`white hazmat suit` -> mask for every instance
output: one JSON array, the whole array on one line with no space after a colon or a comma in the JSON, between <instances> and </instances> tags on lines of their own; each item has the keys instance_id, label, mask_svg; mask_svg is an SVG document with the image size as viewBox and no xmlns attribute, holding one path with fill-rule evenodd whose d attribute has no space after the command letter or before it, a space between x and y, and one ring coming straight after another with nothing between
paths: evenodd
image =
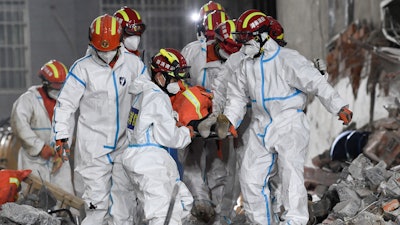
<instances>
[{"instance_id":1,"label":"white hazmat suit","mask_svg":"<svg viewBox=\"0 0 400 225\"><path fill-rule=\"evenodd\" d=\"M130 178L139 199L143 205L145 220L149 222L149 225L163 225L166 217L175 184L179 186L179 191L176 197L169 225L182 225L181 219L187 215L190 211L193 200L192 196L183 182L181 181L176 163L169 153L167 148L174 148L183 150L191 141L190 130L186 127L177 127L170 99L168 95L164 92L154 83L146 79L138 78L134 82L129 92L135 96L132 103L128 123L128 129L129 147L123 154L123 164Z\"/></svg>"},{"instance_id":2,"label":"white hazmat suit","mask_svg":"<svg viewBox=\"0 0 400 225\"><path fill-rule=\"evenodd\" d=\"M263 224L275 224L279 222L273 220L273 216L269 181L277 168L282 184L282 193L281 197L286 211L283 224L307 224L308 220L307 199L307 193L304 184L304 165L309 139L309 126L308 121L303 111L306 105L307 93L315 94L329 112L336 114L347 104L312 64L295 50L280 47L275 41L270 38L264 46L264 51L260 57L254 58L249 57L245 58L236 76L229 81L227 92L227 103L224 113L233 125L237 127L245 114L245 107L248 100L247 92L251 97L252 109L252 118L249 130L249 134L240 173L240 180L241 188L244 198L244 205L246 213L251 223Z\"/></svg>"},{"instance_id":3,"label":"white hazmat suit","mask_svg":"<svg viewBox=\"0 0 400 225\"><path fill-rule=\"evenodd\" d=\"M128 147L128 141L126 133L126 127L132 96L128 92L130 84L138 77L150 78L143 62L135 55L122 48L118 49L119 56L114 66L110 67L99 58L92 46L85 56L74 63L69 72L67 79L58 99L54 114L55 122L54 127L56 134L56 139L70 138L67 131L71 125L67 122L75 111L79 110L77 125L76 148L80 156L80 163L75 167L75 171L81 175L84 183L84 189L83 198L87 205L86 218L82 221L82 225L107 224L108 210L112 217L114 224L133 224L133 199L129 198L132 187L122 165L121 153Z\"/></svg>"},{"instance_id":4,"label":"white hazmat suit","mask_svg":"<svg viewBox=\"0 0 400 225\"><path fill-rule=\"evenodd\" d=\"M53 168L52 158L46 160L39 156L43 146L46 145L51 145L51 119L45 107L43 99L38 90L42 86L32 86L16 100L13 106L11 114L11 123L13 131L21 142L21 147L18 153L18 169L31 169L33 175L40 177L44 180L56 185L69 193L74 194L74 192L69 161L65 161L59 170L53 174L51 172ZM69 121L72 125L74 121L72 117ZM71 136L73 130L67 131Z\"/></svg>"}]
</instances>

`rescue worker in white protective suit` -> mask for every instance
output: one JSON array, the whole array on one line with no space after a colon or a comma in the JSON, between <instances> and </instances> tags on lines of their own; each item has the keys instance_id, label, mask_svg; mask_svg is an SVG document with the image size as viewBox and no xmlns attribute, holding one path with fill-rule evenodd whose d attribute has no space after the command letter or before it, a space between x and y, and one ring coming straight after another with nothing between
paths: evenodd
<instances>
[{"instance_id":1,"label":"rescue worker in white protective suit","mask_svg":"<svg viewBox=\"0 0 400 225\"><path fill-rule=\"evenodd\" d=\"M201 48L196 48L196 45L190 44L183 49L182 53L191 67L190 71L191 77L186 81L191 85L199 85L204 87L214 95L212 113L203 121L198 126L199 132L202 138L195 138L189 147L190 149L184 157L184 181L193 194L195 200L192 212L194 217L203 222L208 223L211 219L216 224L220 224L226 214L221 216L221 204L224 193L224 188L228 179L227 174L227 163L232 156L229 152L230 148L229 143L229 139L223 140L216 140L212 138L208 138L212 124L216 122L217 117L224 105L223 82L225 82L221 72L225 61L232 52L240 50L238 46L234 48L228 49L223 40L229 38L229 34L221 34L221 40L216 40L214 30L218 25L223 23L229 19L224 11L213 11L206 16L203 21L205 28L206 44Z\"/></svg>"},{"instance_id":2,"label":"rescue worker in white protective suit","mask_svg":"<svg viewBox=\"0 0 400 225\"><path fill-rule=\"evenodd\" d=\"M315 94L328 111L337 115L346 125L351 121L352 112L347 108L347 104L312 64L295 50L280 47L268 34L269 26L268 16L257 10L248 10L241 15L237 21L237 31L234 35L238 42L244 43L243 50L246 56L234 78L229 81L227 91L227 100L224 113L217 118L217 132L220 139L225 137L230 126L237 128L244 115L249 93L252 106L252 119L249 130L249 135L239 176L241 188L244 199L244 209L249 222L253 224L308 224L307 193L304 184L304 164L309 138L309 127L307 119L303 111L306 105L307 93ZM270 179L277 170L281 179L283 189L281 195L285 211L279 220L275 219L271 206L271 195L269 187Z\"/></svg>"},{"instance_id":3,"label":"rescue worker in white protective suit","mask_svg":"<svg viewBox=\"0 0 400 225\"><path fill-rule=\"evenodd\" d=\"M129 147L123 154L123 164L135 189L136 193L144 208L145 220L151 225L161 225L165 224L176 225L182 225L182 218L189 214L193 202L193 198L186 186L180 179L177 165L167 149L174 148L182 150L191 143L191 139L194 135L192 127L178 126L170 99L168 94L179 91L179 85L176 90L177 80L183 78L187 75L186 68L186 63L183 57L178 51L169 49L161 49L159 53L152 57L151 67L152 81L144 78L135 79L130 89L130 93L135 96L133 100L128 122L128 129ZM167 219L167 214L171 199L174 199L172 214ZM178 188L178 192L173 193L174 188Z\"/></svg>"},{"instance_id":4,"label":"rescue worker in white protective suit","mask_svg":"<svg viewBox=\"0 0 400 225\"><path fill-rule=\"evenodd\" d=\"M31 87L14 102L11 114L11 124L13 132L17 136L21 143L21 147L18 153L18 169L31 169L33 175L40 177L44 180L53 184L72 194L74 194L71 172L69 161L63 162L62 158L51 143L51 135L52 119L57 97L66 79L67 70L64 64L56 60L51 60L42 66L38 74L42 81L42 85L36 85ZM72 135L73 130L66 130L68 134ZM70 121L73 125L74 121L72 117Z\"/></svg>"},{"instance_id":5,"label":"rescue worker in white protective suit","mask_svg":"<svg viewBox=\"0 0 400 225\"><path fill-rule=\"evenodd\" d=\"M218 73L218 77L216 77L214 91L216 101L214 101L213 110L214 113L203 121L199 126L200 133L202 137L207 138L212 130L214 129L218 112L222 112L225 104L226 86L227 80L234 76L234 72L244 55L243 53L239 52L241 45L234 40L231 33L236 31L235 20L227 20L221 23L214 29L215 35L215 43L214 47L218 49L219 54L222 55L223 62ZM219 221L215 221L215 223L230 224L232 219L236 214L234 207L240 194L240 186L237 172L239 165L239 157L243 145L242 140L242 136L247 126L243 125L237 131L237 138L230 137L231 140L225 140L225 145L228 141L229 152L223 156L227 159L224 159L227 174L225 180L225 184L223 187L223 192L217 206L217 217L219 217ZM244 123L248 124L247 119Z\"/></svg>"},{"instance_id":6,"label":"rescue worker in white protective suit","mask_svg":"<svg viewBox=\"0 0 400 225\"><path fill-rule=\"evenodd\" d=\"M124 46L128 51L133 53L140 57L141 57L141 53L138 49L140 43L141 37L144 32L146 28L145 24L143 22L139 12L134 9L125 6L115 12L114 15L120 21L123 31L123 38L122 43L123 41Z\"/></svg>"},{"instance_id":7,"label":"rescue worker in white protective suit","mask_svg":"<svg viewBox=\"0 0 400 225\"><path fill-rule=\"evenodd\" d=\"M128 145L128 141L126 133L126 126L132 97L128 92L130 84L139 77L151 79L142 60L134 54L124 50L120 45L122 30L119 23L115 17L105 14L94 19L89 28L89 53L74 63L70 70L64 86L57 100L54 116L55 137L57 145L62 145L62 142L70 138L67 131L70 126L67 119L79 109L76 140L76 150L80 153L81 160L75 168L76 172L82 176L84 184L84 191L83 198L86 203L86 216L82 223L83 225L104 224L133 224L134 210L133 199L129 198L131 192L129 179L123 168L121 155Z\"/></svg>"}]
</instances>

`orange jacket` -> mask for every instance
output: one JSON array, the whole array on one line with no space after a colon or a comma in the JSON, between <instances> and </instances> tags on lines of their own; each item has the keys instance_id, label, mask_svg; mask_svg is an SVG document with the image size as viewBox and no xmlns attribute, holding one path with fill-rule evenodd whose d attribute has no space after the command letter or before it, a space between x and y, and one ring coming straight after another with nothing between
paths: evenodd
<instances>
[{"instance_id":1,"label":"orange jacket","mask_svg":"<svg viewBox=\"0 0 400 225\"><path fill-rule=\"evenodd\" d=\"M203 118L208 115L211 111L212 107L212 100L213 96L212 93L208 92L201 86L191 86L193 87L184 86L180 81L181 90L175 95L170 97L173 108L179 115L179 122L186 126L190 121L195 120L199 120Z\"/></svg>"}]
</instances>

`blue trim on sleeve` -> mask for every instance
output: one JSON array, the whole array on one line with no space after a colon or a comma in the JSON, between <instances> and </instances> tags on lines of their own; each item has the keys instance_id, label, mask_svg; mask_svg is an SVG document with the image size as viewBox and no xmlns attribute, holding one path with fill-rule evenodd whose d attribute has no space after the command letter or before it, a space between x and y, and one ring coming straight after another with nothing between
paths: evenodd
<instances>
[{"instance_id":1,"label":"blue trim on sleeve","mask_svg":"<svg viewBox=\"0 0 400 225\"><path fill-rule=\"evenodd\" d=\"M142 75L142 73L143 75L147 67L145 64L140 74Z\"/></svg>"},{"instance_id":2,"label":"blue trim on sleeve","mask_svg":"<svg viewBox=\"0 0 400 225\"><path fill-rule=\"evenodd\" d=\"M207 72L206 73L206 68L204 68L203 71L202 86L205 87L206 80L206 76Z\"/></svg>"},{"instance_id":3,"label":"blue trim on sleeve","mask_svg":"<svg viewBox=\"0 0 400 225\"><path fill-rule=\"evenodd\" d=\"M50 130L51 132L51 128L44 127L42 128L30 128L33 130Z\"/></svg>"},{"instance_id":4,"label":"blue trim on sleeve","mask_svg":"<svg viewBox=\"0 0 400 225\"><path fill-rule=\"evenodd\" d=\"M66 81L70 78L68 77L73 77L74 78L86 88L86 83L83 81L77 76L70 71L68 74L67 79L66 77Z\"/></svg>"}]
</instances>

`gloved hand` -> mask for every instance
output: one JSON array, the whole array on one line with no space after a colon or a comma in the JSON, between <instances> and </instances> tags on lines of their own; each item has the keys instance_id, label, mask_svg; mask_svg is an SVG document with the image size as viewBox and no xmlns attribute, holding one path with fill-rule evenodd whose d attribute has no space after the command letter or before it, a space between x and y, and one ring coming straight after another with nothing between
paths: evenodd
<instances>
[{"instance_id":1,"label":"gloved hand","mask_svg":"<svg viewBox=\"0 0 400 225\"><path fill-rule=\"evenodd\" d=\"M191 138L195 137L195 135L194 128L191 126L187 126L187 128L188 128L190 132L190 136Z\"/></svg>"},{"instance_id":2,"label":"gloved hand","mask_svg":"<svg viewBox=\"0 0 400 225\"><path fill-rule=\"evenodd\" d=\"M68 161L69 159L70 152L70 148L67 141L69 140L67 139L59 139L61 140L56 140L55 149L58 155L59 156L61 157L63 161Z\"/></svg>"},{"instance_id":3,"label":"gloved hand","mask_svg":"<svg viewBox=\"0 0 400 225\"><path fill-rule=\"evenodd\" d=\"M61 167L63 164L63 160L61 156L57 153L53 158L53 164L52 171L51 173L53 174L57 172Z\"/></svg>"},{"instance_id":4,"label":"gloved hand","mask_svg":"<svg viewBox=\"0 0 400 225\"><path fill-rule=\"evenodd\" d=\"M232 125L229 120L224 114L220 114L217 118L216 128L218 137L221 139L225 139L229 132L233 133L231 134L237 137L237 133L235 129Z\"/></svg>"},{"instance_id":5,"label":"gloved hand","mask_svg":"<svg viewBox=\"0 0 400 225\"><path fill-rule=\"evenodd\" d=\"M184 124L179 121L176 121L176 126L179 127L184 126Z\"/></svg>"},{"instance_id":6,"label":"gloved hand","mask_svg":"<svg viewBox=\"0 0 400 225\"><path fill-rule=\"evenodd\" d=\"M208 117L200 122L197 128L200 134L203 138L205 138L209 137L211 128L215 123L216 125L218 114L216 113L211 113Z\"/></svg>"},{"instance_id":7,"label":"gloved hand","mask_svg":"<svg viewBox=\"0 0 400 225\"><path fill-rule=\"evenodd\" d=\"M323 59L315 58L317 59L313 59L314 66L320 71L321 75L325 75L326 71L327 71L327 67L326 63Z\"/></svg>"},{"instance_id":8,"label":"gloved hand","mask_svg":"<svg viewBox=\"0 0 400 225\"><path fill-rule=\"evenodd\" d=\"M339 118L338 120L342 120L343 121L343 125L347 125L351 122L353 114L352 111L349 110L348 107L344 106L346 107L342 107L338 114Z\"/></svg>"},{"instance_id":9,"label":"gloved hand","mask_svg":"<svg viewBox=\"0 0 400 225\"><path fill-rule=\"evenodd\" d=\"M232 124L229 128L229 132L231 133L234 138L237 138L238 136L237 132L233 125Z\"/></svg>"},{"instance_id":10,"label":"gloved hand","mask_svg":"<svg viewBox=\"0 0 400 225\"><path fill-rule=\"evenodd\" d=\"M55 153L55 150L48 145L44 145L42 148L42 149L39 155L44 159L47 160L49 160L50 157L55 155L56 151Z\"/></svg>"}]
</instances>

